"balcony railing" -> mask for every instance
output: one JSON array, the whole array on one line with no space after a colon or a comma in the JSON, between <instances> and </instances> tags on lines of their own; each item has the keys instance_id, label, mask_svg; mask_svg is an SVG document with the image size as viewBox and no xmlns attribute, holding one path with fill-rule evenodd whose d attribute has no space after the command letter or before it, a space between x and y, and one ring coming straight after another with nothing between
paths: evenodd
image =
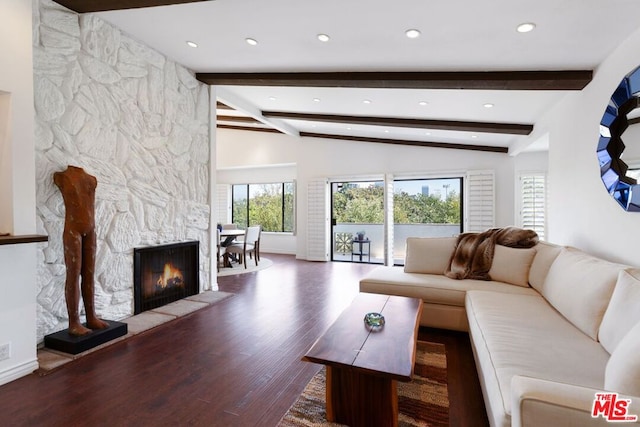
<instances>
[{"instance_id":1,"label":"balcony railing","mask_svg":"<svg viewBox=\"0 0 640 427\"><path fill-rule=\"evenodd\" d=\"M406 239L409 237L449 237L454 236L460 233L460 224L394 224L394 230L393 255L395 264L404 265L404 261L406 253ZM360 232L365 231L365 238L369 238L371 249L371 263L383 263L384 257L384 224L358 223L338 223L333 229L333 238L334 242L333 249L333 260L351 261L351 252L341 251L337 251L335 233L347 233L353 236Z\"/></svg>"}]
</instances>

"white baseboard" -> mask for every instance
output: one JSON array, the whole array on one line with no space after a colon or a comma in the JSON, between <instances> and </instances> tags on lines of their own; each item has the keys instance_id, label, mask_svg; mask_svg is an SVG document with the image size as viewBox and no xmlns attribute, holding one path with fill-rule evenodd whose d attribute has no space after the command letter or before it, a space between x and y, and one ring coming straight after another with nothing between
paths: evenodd
<instances>
[{"instance_id":1,"label":"white baseboard","mask_svg":"<svg viewBox=\"0 0 640 427\"><path fill-rule=\"evenodd\" d=\"M10 382L22 377L29 375L35 371L39 368L39 367L37 358L18 365L14 366L0 372L0 386Z\"/></svg>"}]
</instances>

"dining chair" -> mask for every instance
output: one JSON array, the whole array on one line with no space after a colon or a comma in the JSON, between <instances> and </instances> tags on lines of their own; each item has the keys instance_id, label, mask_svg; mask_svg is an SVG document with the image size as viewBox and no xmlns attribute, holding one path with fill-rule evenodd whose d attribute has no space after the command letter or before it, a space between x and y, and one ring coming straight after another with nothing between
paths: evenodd
<instances>
[{"instance_id":1,"label":"dining chair","mask_svg":"<svg viewBox=\"0 0 640 427\"><path fill-rule=\"evenodd\" d=\"M219 273L220 269L220 258L226 256L226 251L225 254L221 254L221 240L220 231L221 230L217 229L217 240L216 238L217 246L217 259L216 257L217 270ZM224 261L223 264L224 266Z\"/></svg>"},{"instance_id":2,"label":"dining chair","mask_svg":"<svg viewBox=\"0 0 640 427\"><path fill-rule=\"evenodd\" d=\"M243 241L234 243L226 247L226 253L234 253L238 255L239 261L244 264L245 270L247 267L247 255L254 254L255 264L258 266L259 257L256 251L261 232L261 226L258 225L249 227L246 229Z\"/></svg>"},{"instance_id":3,"label":"dining chair","mask_svg":"<svg viewBox=\"0 0 640 427\"><path fill-rule=\"evenodd\" d=\"M258 233L258 239L256 240L255 247L255 252L256 260L259 261L260 261L260 250L261 236L261 232L262 230L260 225L259 235Z\"/></svg>"}]
</instances>

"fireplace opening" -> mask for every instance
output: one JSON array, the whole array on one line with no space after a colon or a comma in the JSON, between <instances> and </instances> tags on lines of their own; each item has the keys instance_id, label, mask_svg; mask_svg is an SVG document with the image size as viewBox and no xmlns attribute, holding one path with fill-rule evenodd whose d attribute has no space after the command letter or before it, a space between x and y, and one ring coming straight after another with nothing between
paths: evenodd
<instances>
[{"instance_id":1,"label":"fireplace opening","mask_svg":"<svg viewBox=\"0 0 640 427\"><path fill-rule=\"evenodd\" d=\"M153 309L192 295L199 294L199 241L194 241L185 242L154 246L134 249L134 314Z\"/></svg>"}]
</instances>

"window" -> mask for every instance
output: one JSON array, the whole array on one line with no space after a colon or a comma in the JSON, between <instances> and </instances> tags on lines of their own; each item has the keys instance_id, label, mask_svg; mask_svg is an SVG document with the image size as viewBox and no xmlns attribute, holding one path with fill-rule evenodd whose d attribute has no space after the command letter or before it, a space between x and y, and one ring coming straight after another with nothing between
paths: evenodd
<instances>
[{"instance_id":1,"label":"window","mask_svg":"<svg viewBox=\"0 0 640 427\"><path fill-rule=\"evenodd\" d=\"M520 175L520 191L521 195L520 199L520 227L535 230L541 240L545 240L546 222L546 176L542 173L530 173Z\"/></svg>"},{"instance_id":2,"label":"window","mask_svg":"<svg viewBox=\"0 0 640 427\"><path fill-rule=\"evenodd\" d=\"M294 232L294 182L285 182L283 183L255 184L237 184L232 186L232 222L242 229L252 225L261 225L264 232Z\"/></svg>"},{"instance_id":3,"label":"window","mask_svg":"<svg viewBox=\"0 0 640 427\"><path fill-rule=\"evenodd\" d=\"M394 263L400 265L404 264L406 241L407 237L449 237L454 236L462 232L462 178L442 178L395 180L393 184L394 191L393 210L394 227L393 231L394 249Z\"/></svg>"},{"instance_id":4,"label":"window","mask_svg":"<svg viewBox=\"0 0 640 427\"><path fill-rule=\"evenodd\" d=\"M395 180L394 185L394 223L399 224L454 224L453 234L460 233L461 215L461 178L441 179Z\"/></svg>"}]
</instances>

